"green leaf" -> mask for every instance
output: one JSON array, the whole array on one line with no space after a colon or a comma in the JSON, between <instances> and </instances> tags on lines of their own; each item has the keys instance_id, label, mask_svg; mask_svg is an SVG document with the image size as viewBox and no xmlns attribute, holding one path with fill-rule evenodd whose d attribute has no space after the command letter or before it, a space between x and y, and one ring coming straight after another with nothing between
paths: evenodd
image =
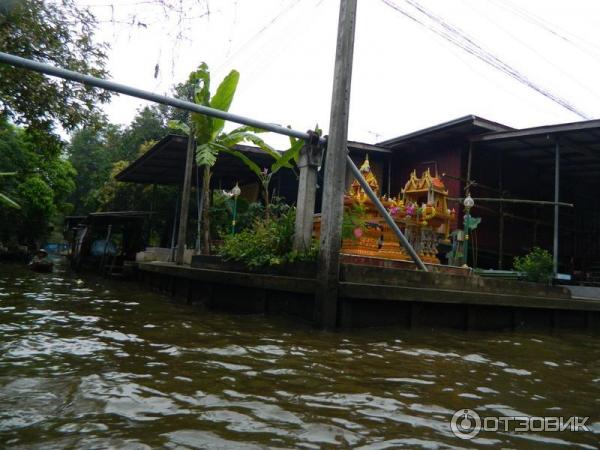
<instances>
[{"instance_id":1,"label":"green leaf","mask_svg":"<svg viewBox=\"0 0 600 450\"><path fill-rule=\"evenodd\" d=\"M297 161L301 150L304 145L304 141L300 139L296 139L292 144L292 146L282 154L278 160L272 165L271 170L272 173L275 173L283 167L289 168L293 168L290 162L292 160Z\"/></svg>"},{"instance_id":2,"label":"green leaf","mask_svg":"<svg viewBox=\"0 0 600 450\"><path fill-rule=\"evenodd\" d=\"M213 108L224 111L228 111L233 100L238 85L240 74L236 70L232 70L223 80L220 84L215 94L210 101L210 106ZM225 121L223 119L213 118L211 139L215 139L223 129Z\"/></svg>"},{"instance_id":3,"label":"green leaf","mask_svg":"<svg viewBox=\"0 0 600 450\"><path fill-rule=\"evenodd\" d=\"M230 133L241 132L266 133L267 131L261 128L256 127L247 125L243 125L231 131Z\"/></svg>"},{"instance_id":4,"label":"green leaf","mask_svg":"<svg viewBox=\"0 0 600 450\"><path fill-rule=\"evenodd\" d=\"M190 132L190 127L185 123L181 121L177 120L169 120L167 125L168 127L169 128L174 130L179 131L189 136Z\"/></svg>"},{"instance_id":5,"label":"green leaf","mask_svg":"<svg viewBox=\"0 0 600 450\"><path fill-rule=\"evenodd\" d=\"M212 167L216 162L217 158L220 148L211 143L205 143L197 146L196 155L196 161L199 166L207 166Z\"/></svg>"},{"instance_id":6,"label":"green leaf","mask_svg":"<svg viewBox=\"0 0 600 450\"><path fill-rule=\"evenodd\" d=\"M194 102L205 106L209 106L210 98L210 74L208 66L205 62L202 62L196 71L192 72L189 77L189 82L195 86L194 93Z\"/></svg>"},{"instance_id":7,"label":"green leaf","mask_svg":"<svg viewBox=\"0 0 600 450\"><path fill-rule=\"evenodd\" d=\"M277 160L281 157L281 153L276 150L269 145L261 138L255 134L250 132L233 130L231 133L221 136L219 139L219 143L227 148L231 148L240 143L244 142L248 142L253 144L260 148L276 160Z\"/></svg>"},{"instance_id":8,"label":"green leaf","mask_svg":"<svg viewBox=\"0 0 600 450\"><path fill-rule=\"evenodd\" d=\"M468 222L468 228L472 230L476 229L481 222L481 220L483 219L479 218L470 217L469 221Z\"/></svg>"},{"instance_id":9,"label":"green leaf","mask_svg":"<svg viewBox=\"0 0 600 450\"><path fill-rule=\"evenodd\" d=\"M206 63L201 63L198 69L190 74L189 82L195 85L194 102L197 104L205 106L210 106L210 74ZM191 118L195 128L196 141L200 144L205 144L211 141L213 131L213 119L206 115L198 113L192 113Z\"/></svg>"},{"instance_id":10,"label":"green leaf","mask_svg":"<svg viewBox=\"0 0 600 450\"><path fill-rule=\"evenodd\" d=\"M253 161L249 159L246 155L236 150L230 149L223 149L222 151L226 153L230 154L240 159L259 179L262 179L263 175L261 168Z\"/></svg>"},{"instance_id":11,"label":"green leaf","mask_svg":"<svg viewBox=\"0 0 600 450\"><path fill-rule=\"evenodd\" d=\"M0 172L0 176L14 176L18 173L16 172Z\"/></svg>"},{"instance_id":12,"label":"green leaf","mask_svg":"<svg viewBox=\"0 0 600 450\"><path fill-rule=\"evenodd\" d=\"M11 199L7 196L2 193L0 193L0 203L2 203L10 207L16 208L17 209L21 209L21 206L17 203Z\"/></svg>"}]
</instances>

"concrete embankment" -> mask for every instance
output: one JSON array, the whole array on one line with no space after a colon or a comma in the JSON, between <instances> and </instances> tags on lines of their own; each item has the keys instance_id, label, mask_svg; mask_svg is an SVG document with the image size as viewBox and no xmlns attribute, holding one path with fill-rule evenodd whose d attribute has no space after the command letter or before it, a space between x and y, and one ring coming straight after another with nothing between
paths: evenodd
<instances>
[{"instance_id":1,"label":"concrete embankment","mask_svg":"<svg viewBox=\"0 0 600 450\"><path fill-rule=\"evenodd\" d=\"M570 329L582 331L600 331L600 301L573 297L570 290L564 287L451 274L366 266L344 263L341 268L338 304L338 327L357 327L390 325L408 327L447 327L471 330L506 329ZM141 279L154 288L168 293L192 303L200 303L210 308L238 313L290 314L311 322L315 321L315 278L310 276L296 276L228 270L227 264L204 267L177 266L171 263L140 263L138 267Z\"/></svg>"}]
</instances>

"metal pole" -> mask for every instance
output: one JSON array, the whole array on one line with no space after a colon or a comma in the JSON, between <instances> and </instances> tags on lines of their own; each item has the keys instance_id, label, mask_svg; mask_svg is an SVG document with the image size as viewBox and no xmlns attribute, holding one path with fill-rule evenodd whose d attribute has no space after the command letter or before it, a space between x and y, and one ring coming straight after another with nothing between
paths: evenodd
<instances>
[{"instance_id":1,"label":"metal pole","mask_svg":"<svg viewBox=\"0 0 600 450\"><path fill-rule=\"evenodd\" d=\"M178 108L222 119L240 124L256 127L268 131L305 140L309 139L309 135L305 132L294 130L276 124L264 122L186 101L157 94L118 83L46 64L2 52L0 52L0 62L69 80L111 91Z\"/></svg>"},{"instance_id":2,"label":"metal pole","mask_svg":"<svg viewBox=\"0 0 600 450\"><path fill-rule=\"evenodd\" d=\"M179 205L181 194L181 192L179 192L176 199L175 212L174 211L173 221L171 241L171 253L170 258L171 262L175 262L175 247L177 227L177 221L179 213Z\"/></svg>"},{"instance_id":3,"label":"metal pole","mask_svg":"<svg viewBox=\"0 0 600 450\"><path fill-rule=\"evenodd\" d=\"M498 254L498 269L501 270L503 269L504 250L504 228L505 224L504 217L504 203L500 201L499 210L499 231ZM504 160L502 150L497 154L499 155L498 168L498 186L502 196L503 188L503 164Z\"/></svg>"},{"instance_id":4,"label":"metal pole","mask_svg":"<svg viewBox=\"0 0 600 450\"><path fill-rule=\"evenodd\" d=\"M553 272L555 278L558 272L558 257L559 235L559 204L558 206L560 189L560 143L557 138L555 148L555 175L554 198L555 205L554 206L554 218L553 241Z\"/></svg>"},{"instance_id":5,"label":"metal pole","mask_svg":"<svg viewBox=\"0 0 600 450\"><path fill-rule=\"evenodd\" d=\"M327 157L325 162L324 185L322 200L322 207L318 281L315 306L315 320L322 326L332 328L337 325L338 291L343 211L343 197L345 190L345 181L347 146L347 138L352 70L357 0L341 0L340 5L337 42L334 71Z\"/></svg>"},{"instance_id":6,"label":"metal pole","mask_svg":"<svg viewBox=\"0 0 600 450\"><path fill-rule=\"evenodd\" d=\"M470 191L471 183L472 160L473 150L473 144L471 141L469 144L468 153L467 166L466 187Z\"/></svg>"},{"instance_id":7,"label":"metal pole","mask_svg":"<svg viewBox=\"0 0 600 450\"><path fill-rule=\"evenodd\" d=\"M469 228L470 222L470 208L465 208L464 222L463 231L463 264L468 265L468 254L470 234Z\"/></svg>"},{"instance_id":8,"label":"metal pole","mask_svg":"<svg viewBox=\"0 0 600 450\"><path fill-rule=\"evenodd\" d=\"M387 177L387 193L386 193L388 197L392 197L391 188L392 167L392 159L393 157L391 153L388 158Z\"/></svg>"},{"instance_id":9,"label":"metal pole","mask_svg":"<svg viewBox=\"0 0 600 450\"><path fill-rule=\"evenodd\" d=\"M238 195L234 196L233 212L232 217L233 215L232 222L232 229L231 233L232 235L235 234L236 219L237 209L237 196Z\"/></svg>"},{"instance_id":10,"label":"metal pole","mask_svg":"<svg viewBox=\"0 0 600 450\"><path fill-rule=\"evenodd\" d=\"M362 175L359 169L358 169L348 154L347 159L347 163L355 177L367 195L374 204L379 212L383 217L394 232L417 266L426 273L428 270L412 246L408 241L391 216L377 196L372 190Z\"/></svg>"},{"instance_id":11,"label":"metal pole","mask_svg":"<svg viewBox=\"0 0 600 450\"><path fill-rule=\"evenodd\" d=\"M538 205L545 205L565 207L574 207L574 204L570 203L563 202L547 201L542 201L522 199L496 198L472 197L474 201L481 202L504 203L518 203ZM465 199L461 197L448 197L447 200L461 202Z\"/></svg>"}]
</instances>

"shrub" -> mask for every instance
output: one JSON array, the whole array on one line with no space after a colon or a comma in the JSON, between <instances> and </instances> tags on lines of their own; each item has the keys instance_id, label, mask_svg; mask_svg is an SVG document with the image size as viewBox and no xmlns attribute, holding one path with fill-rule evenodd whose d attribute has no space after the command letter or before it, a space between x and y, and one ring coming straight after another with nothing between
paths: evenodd
<instances>
[{"instance_id":1,"label":"shrub","mask_svg":"<svg viewBox=\"0 0 600 450\"><path fill-rule=\"evenodd\" d=\"M315 261L317 252L316 245L306 252L296 252L292 249L293 244L295 217L295 209L289 207L280 209L277 216L256 218L251 226L234 235L225 236L223 244L219 249L219 253L226 261L231 260L240 262L252 269L263 267L280 265L288 262L307 261Z\"/></svg>"},{"instance_id":2,"label":"shrub","mask_svg":"<svg viewBox=\"0 0 600 450\"><path fill-rule=\"evenodd\" d=\"M342 226L342 239L348 239L350 238L355 239L359 238L366 229L366 225L363 218L366 216L366 208L360 204L354 204L350 207L344 208L344 212Z\"/></svg>"},{"instance_id":3,"label":"shrub","mask_svg":"<svg viewBox=\"0 0 600 450\"><path fill-rule=\"evenodd\" d=\"M516 271L523 272L527 281L550 283L553 272L553 262L552 255L547 251L538 247L534 247L532 251L523 257L516 257L514 260L513 267Z\"/></svg>"}]
</instances>

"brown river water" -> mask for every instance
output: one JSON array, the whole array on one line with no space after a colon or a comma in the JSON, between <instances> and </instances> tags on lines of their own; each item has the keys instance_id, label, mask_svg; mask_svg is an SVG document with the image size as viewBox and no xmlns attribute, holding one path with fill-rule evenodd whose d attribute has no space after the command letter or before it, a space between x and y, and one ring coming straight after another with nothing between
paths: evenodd
<instances>
[{"instance_id":1,"label":"brown river water","mask_svg":"<svg viewBox=\"0 0 600 450\"><path fill-rule=\"evenodd\" d=\"M147 291L144 286L75 274L60 266L53 274L35 274L15 265L0 265L0 448L31 449L150 449L358 448L367 449L409 448L414 449L478 448L495 449L600 448L600 338L583 334L481 333L435 330L370 329L352 332L321 332L292 319L220 314L172 302L170 298ZM482 416L588 416L589 432L502 432L483 431L472 440L460 440L451 433L450 421L456 409L471 408Z\"/></svg>"}]
</instances>

